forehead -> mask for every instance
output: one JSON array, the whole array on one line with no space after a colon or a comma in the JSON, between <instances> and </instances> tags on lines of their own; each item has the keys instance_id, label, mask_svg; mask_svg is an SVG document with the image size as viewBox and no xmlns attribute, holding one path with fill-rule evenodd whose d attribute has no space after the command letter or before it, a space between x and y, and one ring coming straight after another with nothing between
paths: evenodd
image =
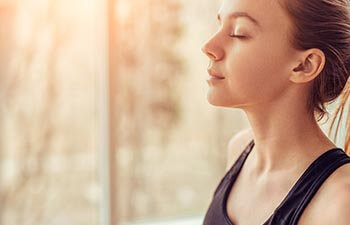
<instances>
[{"instance_id":1,"label":"forehead","mask_svg":"<svg viewBox=\"0 0 350 225\"><path fill-rule=\"evenodd\" d=\"M290 27L290 21L286 12L282 8L277 0L224 0L218 12L221 18L221 21L225 20L228 16L236 12L242 12L246 13L255 19L259 23L262 28L270 29L274 29L284 27Z\"/></svg>"}]
</instances>

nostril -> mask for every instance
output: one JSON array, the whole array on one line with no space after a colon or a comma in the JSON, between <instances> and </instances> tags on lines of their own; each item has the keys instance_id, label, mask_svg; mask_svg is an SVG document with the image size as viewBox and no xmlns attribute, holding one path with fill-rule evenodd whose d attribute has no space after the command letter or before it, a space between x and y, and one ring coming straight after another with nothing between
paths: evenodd
<instances>
[{"instance_id":1,"label":"nostril","mask_svg":"<svg viewBox=\"0 0 350 225\"><path fill-rule=\"evenodd\" d=\"M210 59L215 60L216 60L216 56L212 53L210 52L206 52L206 53Z\"/></svg>"},{"instance_id":2,"label":"nostril","mask_svg":"<svg viewBox=\"0 0 350 225\"><path fill-rule=\"evenodd\" d=\"M219 59L219 55L217 54L221 53L219 51L218 53L219 49L214 47L215 46L212 46L208 43L207 43L201 47L202 52L210 58L210 59L215 61Z\"/></svg>"}]
</instances>

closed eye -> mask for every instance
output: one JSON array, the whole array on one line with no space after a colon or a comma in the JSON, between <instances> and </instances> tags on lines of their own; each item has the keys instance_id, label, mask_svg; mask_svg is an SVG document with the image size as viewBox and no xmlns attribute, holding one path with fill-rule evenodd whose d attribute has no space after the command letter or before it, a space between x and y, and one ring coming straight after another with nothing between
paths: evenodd
<instances>
[{"instance_id":1,"label":"closed eye","mask_svg":"<svg viewBox=\"0 0 350 225\"><path fill-rule=\"evenodd\" d=\"M241 39L248 38L246 36L238 35L228 35L231 37L238 38L243 38Z\"/></svg>"}]
</instances>

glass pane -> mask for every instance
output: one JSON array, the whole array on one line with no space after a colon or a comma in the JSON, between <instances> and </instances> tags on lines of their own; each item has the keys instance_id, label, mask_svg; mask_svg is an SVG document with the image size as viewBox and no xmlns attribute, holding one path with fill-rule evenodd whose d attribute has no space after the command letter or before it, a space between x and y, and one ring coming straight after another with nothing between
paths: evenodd
<instances>
[{"instance_id":1,"label":"glass pane","mask_svg":"<svg viewBox=\"0 0 350 225\"><path fill-rule=\"evenodd\" d=\"M37 0L19 1L0 1L0 42L1 106L0 115L1 143L0 223L8 225L34 225L75 224L94 225L98 223L99 186L97 177L95 125L96 121L95 110L95 70L93 60L94 9L91 1L81 0L72 1L68 0L52 1Z\"/></svg>"}]
</instances>

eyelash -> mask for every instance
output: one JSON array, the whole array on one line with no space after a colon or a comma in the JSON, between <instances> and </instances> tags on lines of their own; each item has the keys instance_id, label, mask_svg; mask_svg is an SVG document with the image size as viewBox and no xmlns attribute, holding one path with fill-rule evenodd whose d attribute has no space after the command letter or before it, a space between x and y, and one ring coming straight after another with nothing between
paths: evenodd
<instances>
[{"instance_id":1,"label":"eyelash","mask_svg":"<svg viewBox=\"0 0 350 225\"><path fill-rule=\"evenodd\" d=\"M236 35L228 35L231 37L235 38L239 38L243 39L248 38L246 36Z\"/></svg>"}]
</instances>

